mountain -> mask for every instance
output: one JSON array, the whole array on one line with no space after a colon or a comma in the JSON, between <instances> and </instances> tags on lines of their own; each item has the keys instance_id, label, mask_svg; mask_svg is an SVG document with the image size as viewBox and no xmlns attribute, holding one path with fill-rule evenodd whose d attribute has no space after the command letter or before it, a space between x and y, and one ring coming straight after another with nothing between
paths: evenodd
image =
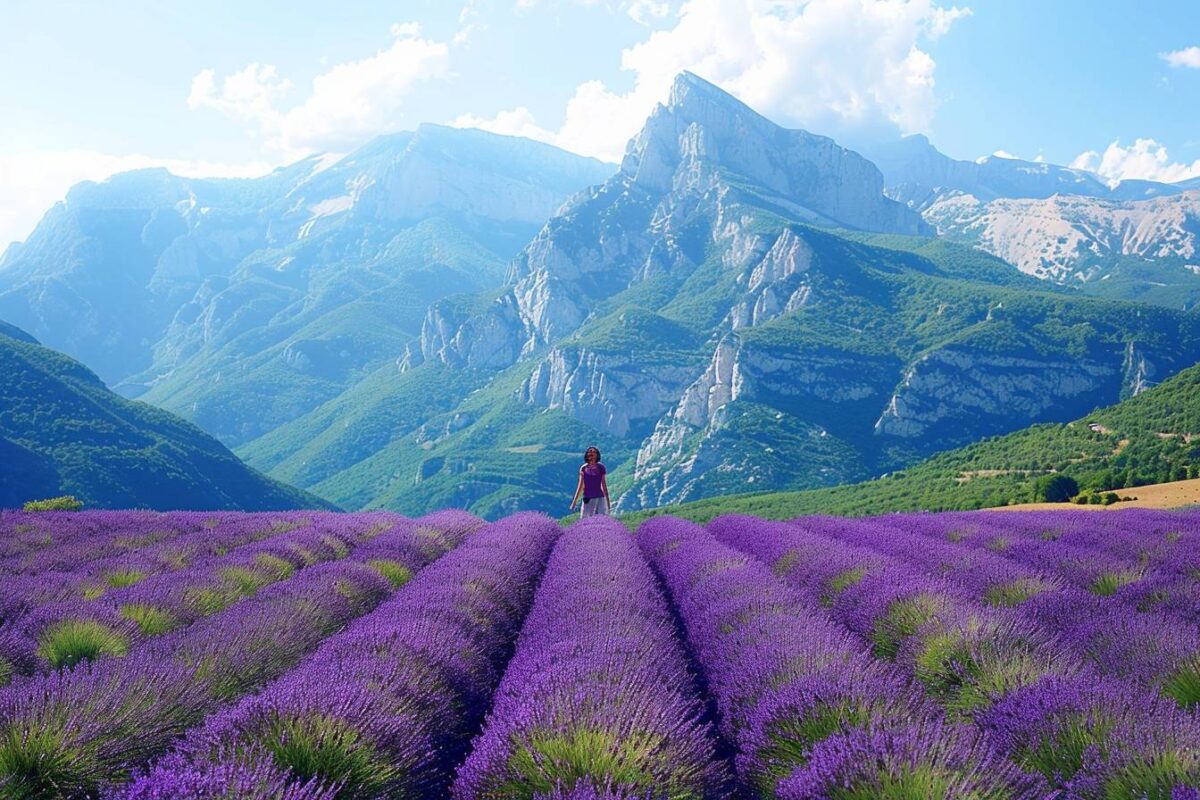
<instances>
[{"instance_id":1,"label":"mountain","mask_svg":"<svg viewBox=\"0 0 1200 800\"><path fill-rule=\"evenodd\" d=\"M382 137L343 157L315 156L261 178L249 180L185 179L157 169L121 174L102 184L82 183L48 213L26 243L11 248L0 262L0 314L88 365L119 392L179 412L231 445L260 435L312 409L395 357L418 328L429 303L451 293L499 287L508 261L569 195L608 176L612 167L538 143L476 131L425 125L412 132Z\"/></svg>"},{"instance_id":2,"label":"mountain","mask_svg":"<svg viewBox=\"0 0 1200 800\"><path fill-rule=\"evenodd\" d=\"M934 240L917 212L884 196L882 175L868 160L826 138L780 128L715 87L685 72L631 143L617 175L578 196L548 221L512 263L505 289L436 301L397 366L386 366L309 414L237 449L250 464L349 507L385 505L410 512L436 505L463 505L488 515L522 507L562 512L584 446L601 446L622 511L756 488L803 488L859 480L914 463L932 453L1039 421L1065 420L1128 396L1200 359L1200 316L1166 309L1085 298L1059 291L972 247Z\"/></svg>"},{"instance_id":3,"label":"mountain","mask_svg":"<svg viewBox=\"0 0 1200 800\"><path fill-rule=\"evenodd\" d=\"M1059 194L1045 199L996 199L986 203L966 194L947 197L926 208L924 215L947 238L974 245L1013 264L1023 272L1062 284L1079 284L1089 293L1191 308L1200 300L1200 189L1143 200L1115 200Z\"/></svg>"},{"instance_id":4,"label":"mountain","mask_svg":"<svg viewBox=\"0 0 1200 800\"><path fill-rule=\"evenodd\" d=\"M975 162L954 160L939 152L924 136L916 135L871 148L869 154L885 175L887 195L914 208L945 238L969 244L1006 260L1027 274L1059 284L1079 286L1086 293L1118 299L1134 299L1174 307L1190 308L1200 302L1200 180L1172 184L1132 179L1110 185L1091 172L1044 163L992 156Z\"/></svg>"},{"instance_id":5,"label":"mountain","mask_svg":"<svg viewBox=\"0 0 1200 800\"><path fill-rule=\"evenodd\" d=\"M693 519L706 520L721 513L748 513L781 519L816 513L859 515L916 510L961 510L999 506L1030 500L1037 478L1058 473L1075 478L1081 488L1104 491L1196 477L1200 459L1200 366L1192 366L1138 396L1066 423L1037 425L935 456L910 468L881 479L827 489L715 498L660 510Z\"/></svg>"},{"instance_id":6,"label":"mountain","mask_svg":"<svg viewBox=\"0 0 1200 800\"><path fill-rule=\"evenodd\" d=\"M18 506L28 500L72 494L89 506L114 508L270 510L331 507L316 497L277 482L245 466L221 444L192 425L168 413L139 402L124 399L108 390L94 373L72 359L38 344L36 339L12 325L0 323L0 507Z\"/></svg>"}]
</instances>

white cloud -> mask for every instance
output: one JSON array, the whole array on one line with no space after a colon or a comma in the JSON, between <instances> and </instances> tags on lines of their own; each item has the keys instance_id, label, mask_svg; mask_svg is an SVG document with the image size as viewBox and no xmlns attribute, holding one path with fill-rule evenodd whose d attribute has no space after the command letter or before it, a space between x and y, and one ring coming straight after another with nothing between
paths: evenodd
<instances>
[{"instance_id":1,"label":"white cloud","mask_svg":"<svg viewBox=\"0 0 1200 800\"><path fill-rule=\"evenodd\" d=\"M218 89L214 69L201 70L193 79L188 99L189 109L212 108L235 120L251 122L269 148L291 160L317 150L345 148L373 135L396 128L404 98L417 83L446 76L449 64L449 45L422 37L419 24L410 22L391 25L392 45L367 58L334 65L313 79L311 91L303 101L284 110L280 102L294 90L292 84L279 76L274 66L253 63L224 79Z\"/></svg>"},{"instance_id":2,"label":"white cloud","mask_svg":"<svg viewBox=\"0 0 1200 800\"><path fill-rule=\"evenodd\" d=\"M970 14L969 9L939 7L933 0L690 0L681 7L673 27L650 32L646 39L622 52L621 67L635 76L631 91L617 92L598 80L581 84L567 103L564 122L552 135L552 142L567 149L612 161L619 160L627 140L635 134L656 103L664 99L675 75L687 69L713 82L782 124L801 126L820 132L876 128L907 133L929 130L936 105L933 59L920 46L947 33L954 22Z\"/></svg>"},{"instance_id":3,"label":"white cloud","mask_svg":"<svg viewBox=\"0 0 1200 800\"><path fill-rule=\"evenodd\" d=\"M395 23L390 26L389 32L393 38L419 38L421 31L420 23L413 21L402 23Z\"/></svg>"},{"instance_id":4,"label":"white cloud","mask_svg":"<svg viewBox=\"0 0 1200 800\"><path fill-rule=\"evenodd\" d=\"M480 27L473 23L468 23L457 30L452 38L452 43L459 46L469 44L471 38Z\"/></svg>"},{"instance_id":5,"label":"white cloud","mask_svg":"<svg viewBox=\"0 0 1200 800\"><path fill-rule=\"evenodd\" d=\"M533 114L526 107L522 106L508 111L504 111L489 119L469 114L461 115L450 123L453 127L468 128L478 128L499 134L522 137L545 142L553 142L555 134L538 126Z\"/></svg>"},{"instance_id":6,"label":"white cloud","mask_svg":"<svg viewBox=\"0 0 1200 800\"><path fill-rule=\"evenodd\" d=\"M1130 147L1121 147L1119 140L1112 142L1102 153L1092 150L1080 154L1071 163L1071 167L1091 171L1113 182L1129 179L1144 179L1165 182L1176 182L1200 176L1200 159L1190 164L1172 163L1166 147L1151 138L1138 138Z\"/></svg>"},{"instance_id":7,"label":"white cloud","mask_svg":"<svg viewBox=\"0 0 1200 800\"><path fill-rule=\"evenodd\" d=\"M486 30L487 26L479 21L480 15L477 5L479 0L468 0L461 9L458 18L459 27L452 38L452 43L457 46L468 46L476 32Z\"/></svg>"},{"instance_id":8,"label":"white cloud","mask_svg":"<svg viewBox=\"0 0 1200 800\"><path fill-rule=\"evenodd\" d=\"M637 23L648 27L669 16L672 10L671 4L667 2L659 2L655 0L632 0L626 9L626 13Z\"/></svg>"},{"instance_id":9,"label":"white cloud","mask_svg":"<svg viewBox=\"0 0 1200 800\"><path fill-rule=\"evenodd\" d=\"M1200 46L1191 46L1179 50L1164 52L1159 54L1160 58L1167 62L1171 67L1184 68L1200 69Z\"/></svg>"},{"instance_id":10,"label":"white cloud","mask_svg":"<svg viewBox=\"0 0 1200 800\"><path fill-rule=\"evenodd\" d=\"M219 92L216 85L215 71L211 69L202 70L193 77L187 103L189 109L212 108L236 120L253 121L275 116L275 104L293 88L291 82L279 78L275 66L252 63L241 70L226 77Z\"/></svg>"},{"instance_id":11,"label":"white cloud","mask_svg":"<svg viewBox=\"0 0 1200 800\"><path fill-rule=\"evenodd\" d=\"M85 180L102 181L119 172L149 167L165 167L175 174L185 176L232 177L251 177L268 173L275 165L264 162L240 164L225 164L203 161L158 158L137 154L119 155L79 149L61 151L38 151L0 155L0 253L10 242L25 240L44 213L56 202L64 199L70 187Z\"/></svg>"}]
</instances>

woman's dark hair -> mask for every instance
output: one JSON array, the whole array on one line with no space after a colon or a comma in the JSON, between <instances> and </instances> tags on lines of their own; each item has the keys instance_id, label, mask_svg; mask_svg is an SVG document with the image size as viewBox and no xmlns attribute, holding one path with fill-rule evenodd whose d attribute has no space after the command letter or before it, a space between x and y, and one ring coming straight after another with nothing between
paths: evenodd
<instances>
[{"instance_id":1,"label":"woman's dark hair","mask_svg":"<svg viewBox=\"0 0 1200 800\"><path fill-rule=\"evenodd\" d=\"M597 460L598 464L602 459L600 450L594 446L590 446L586 448L583 456L583 460L586 465L587 461L587 454L594 450L597 455Z\"/></svg>"}]
</instances>

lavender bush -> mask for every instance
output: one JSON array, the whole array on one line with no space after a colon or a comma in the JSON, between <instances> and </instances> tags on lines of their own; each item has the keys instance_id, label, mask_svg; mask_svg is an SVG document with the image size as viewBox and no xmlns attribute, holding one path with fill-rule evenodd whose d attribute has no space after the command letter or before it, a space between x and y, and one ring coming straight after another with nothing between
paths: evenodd
<instances>
[{"instance_id":1,"label":"lavender bush","mask_svg":"<svg viewBox=\"0 0 1200 800\"><path fill-rule=\"evenodd\" d=\"M945 798L966 796L985 798L1035 797L1039 783L998 757L970 730L942 724L935 707L887 666L871 658L862 642L828 618L817 602L789 589L763 564L715 540L706 530L682 520L657 518L644 523L638 533L640 544L670 589L720 713L721 731L737 748L737 772L746 788L761 797L826 796L814 787L838 782L845 797ZM825 751L852 741L862 768L853 775L843 770L826 779ZM957 775L940 794L927 794L929 773ZM928 732L917 749L908 738L891 733L915 725Z\"/></svg>"}]
</instances>

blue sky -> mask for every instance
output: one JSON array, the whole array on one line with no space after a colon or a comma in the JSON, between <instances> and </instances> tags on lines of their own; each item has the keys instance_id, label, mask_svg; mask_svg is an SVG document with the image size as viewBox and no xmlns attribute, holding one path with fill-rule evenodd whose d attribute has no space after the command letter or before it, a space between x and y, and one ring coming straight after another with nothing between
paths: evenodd
<instances>
[{"instance_id":1,"label":"blue sky","mask_svg":"<svg viewBox=\"0 0 1200 800\"><path fill-rule=\"evenodd\" d=\"M779 123L808 129L849 143L919 131L954 158L974 158L997 151L1095 169L1108 177L1179 179L1200 173L1200 4L1176 0L1137 5L1109 0L960 0L955 4L918 0L691 0L463 0L459 2L208 2L114 0L110 3L0 0L0 244L24 238L45 209L77 181L158 163L185 174L255 174L313 151L345 151L377 134L430 122L471 125L543 139L579 152L614 160L679 69L691 69L730 90Z\"/></svg>"}]
</instances>

